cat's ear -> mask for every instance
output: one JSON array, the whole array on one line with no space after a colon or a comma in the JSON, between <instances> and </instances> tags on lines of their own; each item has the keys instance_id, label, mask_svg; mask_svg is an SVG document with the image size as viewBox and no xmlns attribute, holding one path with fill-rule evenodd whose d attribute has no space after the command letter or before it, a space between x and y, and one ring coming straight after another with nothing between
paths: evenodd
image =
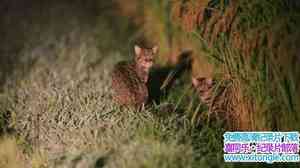
<instances>
[{"instance_id":1,"label":"cat's ear","mask_svg":"<svg viewBox=\"0 0 300 168\"><path fill-rule=\"evenodd\" d=\"M134 47L135 53L138 57L141 53L142 51L142 49L137 45L135 45Z\"/></svg>"},{"instance_id":2,"label":"cat's ear","mask_svg":"<svg viewBox=\"0 0 300 168\"><path fill-rule=\"evenodd\" d=\"M153 53L156 54L157 54L158 50L158 46L156 44L152 49Z\"/></svg>"},{"instance_id":3,"label":"cat's ear","mask_svg":"<svg viewBox=\"0 0 300 168\"><path fill-rule=\"evenodd\" d=\"M196 88L198 86L199 82L197 78L192 77L192 83Z\"/></svg>"}]
</instances>

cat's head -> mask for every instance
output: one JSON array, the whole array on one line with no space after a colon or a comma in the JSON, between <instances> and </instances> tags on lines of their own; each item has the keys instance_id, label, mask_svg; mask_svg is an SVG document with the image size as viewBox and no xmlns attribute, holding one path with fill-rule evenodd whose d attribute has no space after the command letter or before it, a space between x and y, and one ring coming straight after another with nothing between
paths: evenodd
<instances>
[{"instance_id":1,"label":"cat's head","mask_svg":"<svg viewBox=\"0 0 300 168\"><path fill-rule=\"evenodd\" d=\"M212 88L214 84L214 82L212 78L199 77L197 78L192 77L192 83L194 87L197 91L199 94L200 92L200 94L205 92Z\"/></svg>"},{"instance_id":2,"label":"cat's head","mask_svg":"<svg viewBox=\"0 0 300 168\"><path fill-rule=\"evenodd\" d=\"M134 46L135 56L135 62L141 67L148 69L153 66L154 60L154 58L158 51L158 46L154 46L154 47L149 49L147 48L143 48L137 45Z\"/></svg>"}]
</instances>

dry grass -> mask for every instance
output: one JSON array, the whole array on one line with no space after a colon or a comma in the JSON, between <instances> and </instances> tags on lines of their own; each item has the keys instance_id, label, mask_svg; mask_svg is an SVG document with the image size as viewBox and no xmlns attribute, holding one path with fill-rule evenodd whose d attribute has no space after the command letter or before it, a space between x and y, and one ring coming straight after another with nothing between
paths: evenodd
<instances>
[{"instance_id":1,"label":"dry grass","mask_svg":"<svg viewBox=\"0 0 300 168\"><path fill-rule=\"evenodd\" d=\"M13 159L18 156L17 151L21 154L25 163L20 162L15 167L95 167L103 165L107 167L191 167L198 162L195 159L196 152L193 143L198 144L190 135L192 127L186 116L181 116L169 113L167 118L160 118L155 114L161 111L154 106L140 111L132 110L118 107L111 99L110 72L112 66L123 57L117 52L107 53L99 65L91 66L103 56L94 47L96 42L88 38L81 38L73 47L63 40L48 43L55 43L51 53L55 54L51 60L47 57L38 57L29 74L25 76L16 73L4 87L6 91L2 98L7 100L6 110L11 114L10 125L16 132L16 138L20 140L20 150L11 140L3 142L4 145L8 143L7 150L11 152L6 154L10 159L7 164L14 164ZM34 54L31 50L25 49L26 55ZM205 159L202 164L207 164Z\"/></svg>"},{"instance_id":2,"label":"dry grass","mask_svg":"<svg viewBox=\"0 0 300 168\"><path fill-rule=\"evenodd\" d=\"M24 160L22 152L18 146L16 140L17 139L12 138L4 137L6 138L1 138L0 143L0 167L4 168L8 167L13 168L21 168L24 163Z\"/></svg>"}]
</instances>

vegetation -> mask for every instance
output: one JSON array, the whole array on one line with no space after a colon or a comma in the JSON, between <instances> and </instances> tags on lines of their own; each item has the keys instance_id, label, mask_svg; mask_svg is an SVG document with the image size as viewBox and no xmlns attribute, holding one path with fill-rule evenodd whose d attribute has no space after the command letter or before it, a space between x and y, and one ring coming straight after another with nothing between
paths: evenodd
<instances>
[{"instance_id":1,"label":"vegetation","mask_svg":"<svg viewBox=\"0 0 300 168\"><path fill-rule=\"evenodd\" d=\"M170 39L168 45L171 51L181 51L187 48L191 48L195 52L194 56L196 61L193 66L193 76L212 76L215 78L227 79L229 78L234 86L235 92L232 102L236 109L233 110L233 117L239 121L235 129L250 130L299 130L298 120L300 115L299 110L299 87L296 86L299 81L299 71L295 63L298 58L299 47L298 42L300 38L297 28L300 25L298 12L299 6L298 2L286 0L276 1L269 0L263 2L259 1L227 1L219 0L205 1L184 1L178 0L174 1L163 2L157 1L147 4L148 10L156 11L163 11L164 13L153 12L157 15L145 14L146 18L151 17L160 22L166 31L159 31L164 29L153 26L149 29L145 29L146 32L165 32L163 38ZM166 41L160 41L162 44Z\"/></svg>"},{"instance_id":2,"label":"vegetation","mask_svg":"<svg viewBox=\"0 0 300 168\"><path fill-rule=\"evenodd\" d=\"M266 167L283 166L279 164L235 164L223 163L223 133L227 130L260 130L299 131L300 108L299 99L300 94L299 79L299 38L299 3L291 0L259 0L245 1L209 0L205 1L187 0L162 1L156 0L142 1L130 0L130 4L123 1L84 3L78 0L72 4L66 2L38 4L36 10L40 11L40 6L48 10L38 17L27 16L20 27L31 27L26 38L25 37L14 43L3 44L3 48L15 47L19 49L13 50L3 49L1 55L14 55L15 63L10 67L8 63L0 68L5 77L1 76L0 109L0 167L37 167L147 167L257 167L262 166ZM116 105L111 99L110 72L114 64L121 60L130 59L133 44L141 38L160 44L160 55L157 63L164 66L178 62L178 55L184 50L189 49L193 51L193 59L192 70L183 74L169 91L160 97L160 101L140 110L129 109ZM220 84L232 89L226 114L230 121L212 120L206 107L199 101L190 84L191 76L211 76L217 79ZM13 40L19 34L7 29ZM8 20L15 20L14 15L2 15ZM284 166L296 167L296 164L284 164ZM3 24L3 28L9 28L9 24Z\"/></svg>"}]
</instances>

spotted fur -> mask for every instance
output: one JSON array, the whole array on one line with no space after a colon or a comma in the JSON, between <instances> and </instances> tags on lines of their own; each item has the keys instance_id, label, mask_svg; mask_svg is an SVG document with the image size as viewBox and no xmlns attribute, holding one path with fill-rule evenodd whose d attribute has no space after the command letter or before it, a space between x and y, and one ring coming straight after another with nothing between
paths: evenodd
<instances>
[{"instance_id":1,"label":"spotted fur","mask_svg":"<svg viewBox=\"0 0 300 168\"><path fill-rule=\"evenodd\" d=\"M138 107L143 105L147 103L149 94L148 93L147 83L149 75L149 71L153 64L154 55L157 53L157 47L154 47L151 49L140 48L139 46L135 46L135 57L134 61L125 61L117 63L114 67L112 74L112 87L114 92L113 97L116 102L121 105Z\"/></svg>"},{"instance_id":2,"label":"spotted fur","mask_svg":"<svg viewBox=\"0 0 300 168\"><path fill-rule=\"evenodd\" d=\"M209 107L209 112L221 116L226 113L227 113L228 109L231 106L227 105L231 102L227 102L231 99L229 99L230 95L229 95L231 92L229 88L224 86L220 86L216 87L216 81L211 78L192 78L192 82L197 94L198 94L199 98L203 104L207 105L208 109Z\"/></svg>"}]
</instances>

